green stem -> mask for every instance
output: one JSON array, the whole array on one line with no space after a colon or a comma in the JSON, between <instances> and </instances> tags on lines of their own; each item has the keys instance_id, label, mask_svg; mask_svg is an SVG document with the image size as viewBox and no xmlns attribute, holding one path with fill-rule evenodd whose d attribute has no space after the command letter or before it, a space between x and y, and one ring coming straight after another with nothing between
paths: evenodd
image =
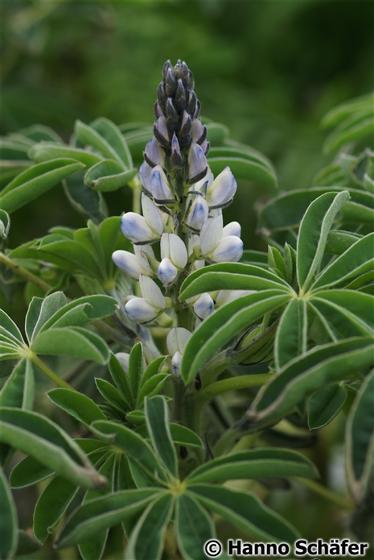
<instances>
[{"instance_id":1,"label":"green stem","mask_svg":"<svg viewBox=\"0 0 374 560\"><path fill-rule=\"evenodd\" d=\"M354 510L354 504L349 497L340 495L331 490L319 483L313 480L297 478L297 481L322 497L338 506L340 508L347 510Z\"/></svg>"},{"instance_id":2,"label":"green stem","mask_svg":"<svg viewBox=\"0 0 374 560\"><path fill-rule=\"evenodd\" d=\"M138 177L139 176L135 176L133 180L130 183L133 189L133 197L132 208L133 212L140 214L141 212L141 183Z\"/></svg>"},{"instance_id":3,"label":"green stem","mask_svg":"<svg viewBox=\"0 0 374 560\"><path fill-rule=\"evenodd\" d=\"M25 268L19 265L8 257L4 253L0 252L0 263L3 263L6 267L25 280L31 282L45 291L48 291L51 287L50 285L31 272Z\"/></svg>"},{"instance_id":4,"label":"green stem","mask_svg":"<svg viewBox=\"0 0 374 560\"><path fill-rule=\"evenodd\" d=\"M196 399L205 401L212 398L220 394L230 391L259 386L263 385L269 381L273 376L267 373L263 374L258 374L246 375L231 377L213 383L204 388L201 392L197 394Z\"/></svg>"},{"instance_id":5,"label":"green stem","mask_svg":"<svg viewBox=\"0 0 374 560\"><path fill-rule=\"evenodd\" d=\"M75 390L71 385L64 380L57 374L44 362L35 354L33 352L28 355L31 362L36 366L55 384L59 387L71 389Z\"/></svg>"}]
</instances>

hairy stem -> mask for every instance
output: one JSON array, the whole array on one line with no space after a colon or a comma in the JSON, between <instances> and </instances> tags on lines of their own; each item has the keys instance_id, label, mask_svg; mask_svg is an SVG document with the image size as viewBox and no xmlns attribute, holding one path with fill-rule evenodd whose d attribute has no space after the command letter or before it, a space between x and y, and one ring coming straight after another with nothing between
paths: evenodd
<instances>
[{"instance_id":1,"label":"hairy stem","mask_svg":"<svg viewBox=\"0 0 374 560\"><path fill-rule=\"evenodd\" d=\"M15 262L2 252L0 252L0 263L2 263L10 270L20 277L27 281L31 282L35 285L42 289L42 290L47 291L51 289L51 286L40 278L25 268L21 266Z\"/></svg>"},{"instance_id":2,"label":"hairy stem","mask_svg":"<svg viewBox=\"0 0 374 560\"><path fill-rule=\"evenodd\" d=\"M32 351L29 356L30 361L42 371L53 383L59 387L63 388L74 389L71 385L64 380L56 373L44 362L35 354Z\"/></svg>"},{"instance_id":3,"label":"hairy stem","mask_svg":"<svg viewBox=\"0 0 374 560\"><path fill-rule=\"evenodd\" d=\"M319 483L313 480L297 478L297 481L322 497L338 506L340 508L347 510L353 510L355 506L353 502L349 497L340 495Z\"/></svg>"}]
</instances>

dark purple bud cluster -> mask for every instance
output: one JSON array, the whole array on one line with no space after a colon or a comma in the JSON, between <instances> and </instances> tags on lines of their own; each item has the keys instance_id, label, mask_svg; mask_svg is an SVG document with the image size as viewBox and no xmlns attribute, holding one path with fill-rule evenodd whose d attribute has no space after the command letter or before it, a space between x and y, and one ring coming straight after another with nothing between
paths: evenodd
<instances>
[{"instance_id":1,"label":"dark purple bud cluster","mask_svg":"<svg viewBox=\"0 0 374 560\"><path fill-rule=\"evenodd\" d=\"M157 100L155 104L155 112L156 120L154 126L154 137L146 147L144 155L146 164L152 167L159 165L163 167L168 175L178 175L184 183L194 183L205 176L207 169L206 155L209 147L206 128L199 119L200 103L194 90L194 82L192 74L186 63L180 60L174 65L168 60L164 64L162 73L163 78L157 89Z\"/></svg>"}]
</instances>

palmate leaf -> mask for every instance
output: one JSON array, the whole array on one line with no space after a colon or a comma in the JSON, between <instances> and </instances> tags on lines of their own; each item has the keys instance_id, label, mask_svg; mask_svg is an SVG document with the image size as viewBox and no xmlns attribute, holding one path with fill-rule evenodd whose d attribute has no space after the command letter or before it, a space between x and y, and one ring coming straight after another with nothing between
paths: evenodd
<instances>
[{"instance_id":1,"label":"palmate leaf","mask_svg":"<svg viewBox=\"0 0 374 560\"><path fill-rule=\"evenodd\" d=\"M57 388L48 392L48 397L52 402L82 423L88 425L97 420L106 420L105 416L97 404L88 396L75 390L61 388Z\"/></svg>"},{"instance_id":2,"label":"palmate leaf","mask_svg":"<svg viewBox=\"0 0 374 560\"><path fill-rule=\"evenodd\" d=\"M77 484L87 488L103 485L105 481L93 468L88 459L78 446L64 431L51 421L37 413L6 407L1 407L0 412L0 441L13 447L33 457L39 462L63 477Z\"/></svg>"},{"instance_id":3,"label":"palmate leaf","mask_svg":"<svg viewBox=\"0 0 374 560\"><path fill-rule=\"evenodd\" d=\"M301 299L291 299L284 311L281 317L276 333L274 344L274 352L275 366L279 369L289 361L296 356L304 354L307 350L308 323L307 308L307 302Z\"/></svg>"},{"instance_id":4,"label":"palmate leaf","mask_svg":"<svg viewBox=\"0 0 374 560\"><path fill-rule=\"evenodd\" d=\"M0 556L1 560L10 560L13 558L16 551L18 538L18 523L16 507L3 471L0 466L0 501L1 505L0 526L0 533L1 537L0 542Z\"/></svg>"},{"instance_id":5,"label":"palmate leaf","mask_svg":"<svg viewBox=\"0 0 374 560\"><path fill-rule=\"evenodd\" d=\"M354 377L367 370L374 364L373 337L356 337L324 345L313 349L300 358L296 358L284 366L273 380L259 392L252 406L248 412L249 423L257 427L276 423L280 418L290 412L310 394L326 383L332 383Z\"/></svg>"},{"instance_id":6,"label":"palmate leaf","mask_svg":"<svg viewBox=\"0 0 374 560\"><path fill-rule=\"evenodd\" d=\"M148 397L145 401L145 415L147 428L152 444L158 455L161 461L172 476L177 476L177 460L175 448L172 439L169 427L169 412L165 398L161 396L156 396L150 399Z\"/></svg>"},{"instance_id":7,"label":"palmate leaf","mask_svg":"<svg viewBox=\"0 0 374 560\"><path fill-rule=\"evenodd\" d=\"M356 500L359 501L363 498L372 472L374 452L374 408L373 404L374 396L374 370L372 370L363 383L357 395L349 415L346 427L346 459L348 478L348 483L351 491Z\"/></svg>"},{"instance_id":8,"label":"palmate leaf","mask_svg":"<svg viewBox=\"0 0 374 560\"><path fill-rule=\"evenodd\" d=\"M33 342L31 347L34 352L45 355L68 355L75 358L89 360L102 364L106 364L109 360L110 354L108 347L102 338L90 331L79 327L74 327L66 328L54 328L40 333Z\"/></svg>"},{"instance_id":9,"label":"palmate leaf","mask_svg":"<svg viewBox=\"0 0 374 560\"><path fill-rule=\"evenodd\" d=\"M191 472L187 479L191 484L232 480L239 479L255 479L285 477L299 477L314 478L318 475L316 469L312 463L302 455L293 451L274 448L260 448L247 451L233 453L223 457L219 457L208 462L198 467Z\"/></svg>"},{"instance_id":10,"label":"palmate leaf","mask_svg":"<svg viewBox=\"0 0 374 560\"><path fill-rule=\"evenodd\" d=\"M250 493L241 491L239 492L226 488L213 485L203 484L196 484L189 490L194 497L205 507L221 516L228 522L248 534L259 540L268 541L282 541L293 543L298 536L297 531L285 520L273 511L259 501L257 497Z\"/></svg>"}]
</instances>

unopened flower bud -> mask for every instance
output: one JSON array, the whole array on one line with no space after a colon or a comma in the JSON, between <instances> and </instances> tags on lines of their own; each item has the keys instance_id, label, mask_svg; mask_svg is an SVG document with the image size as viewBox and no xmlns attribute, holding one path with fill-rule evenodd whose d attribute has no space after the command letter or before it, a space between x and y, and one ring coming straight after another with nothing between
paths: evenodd
<instances>
[{"instance_id":1,"label":"unopened flower bud","mask_svg":"<svg viewBox=\"0 0 374 560\"><path fill-rule=\"evenodd\" d=\"M200 144L205 140L207 134L207 130L205 126L203 125L199 119L194 119L191 126L191 130L192 138L193 142Z\"/></svg>"},{"instance_id":2,"label":"unopened flower bud","mask_svg":"<svg viewBox=\"0 0 374 560\"><path fill-rule=\"evenodd\" d=\"M189 209L185 222L188 227L193 230L198 232L202 228L206 221L208 217L209 208L207 203L205 199L200 195L196 195L193 200Z\"/></svg>"},{"instance_id":3,"label":"unopened flower bud","mask_svg":"<svg viewBox=\"0 0 374 560\"><path fill-rule=\"evenodd\" d=\"M239 261L242 256L243 252L243 242L239 237L230 235L229 236L223 237L211 255L211 259L216 262L235 262Z\"/></svg>"},{"instance_id":4,"label":"unopened flower bud","mask_svg":"<svg viewBox=\"0 0 374 560\"><path fill-rule=\"evenodd\" d=\"M152 167L159 165L163 166L165 159L165 154L160 145L155 138L152 138L146 145L144 153L144 157L147 163Z\"/></svg>"},{"instance_id":5,"label":"unopened flower bud","mask_svg":"<svg viewBox=\"0 0 374 560\"><path fill-rule=\"evenodd\" d=\"M200 319L204 319L210 315L214 310L214 303L212 297L208 293L204 293L194 302L193 308L195 313Z\"/></svg>"},{"instance_id":6,"label":"unopened flower bud","mask_svg":"<svg viewBox=\"0 0 374 560\"><path fill-rule=\"evenodd\" d=\"M154 128L154 133L157 139L163 147L168 147L169 145L169 134L167 126L166 119L162 116L160 116L155 123Z\"/></svg>"},{"instance_id":7,"label":"unopened flower bud","mask_svg":"<svg viewBox=\"0 0 374 560\"><path fill-rule=\"evenodd\" d=\"M182 354L178 351L174 353L171 360L171 366L172 372L174 375L178 375L180 374L180 370L182 359Z\"/></svg>"},{"instance_id":8,"label":"unopened flower bud","mask_svg":"<svg viewBox=\"0 0 374 560\"><path fill-rule=\"evenodd\" d=\"M197 99L196 95L194 91L190 91L189 93L186 111L190 114L192 118L195 118L196 105Z\"/></svg>"},{"instance_id":9,"label":"unopened flower bud","mask_svg":"<svg viewBox=\"0 0 374 560\"><path fill-rule=\"evenodd\" d=\"M202 254L208 256L216 247L218 243L222 238L223 226L223 221L222 214L219 210L216 215L209 217L201 230L200 237L200 246Z\"/></svg>"},{"instance_id":10,"label":"unopened flower bud","mask_svg":"<svg viewBox=\"0 0 374 560\"><path fill-rule=\"evenodd\" d=\"M149 182L149 190L154 200L159 204L165 204L170 203L176 201L173 192L171 191L167 177L161 166L157 165L153 169L150 175Z\"/></svg>"},{"instance_id":11,"label":"unopened flower bud","mask_svg":"<svg viewBox=\"0 0 374 560\"><path fill-rule=\"evenodd\" d=\"M174 102L175 104L176 109L180 112L181 112L185 109L186 105L186 94L185 89L183 83L181 79L178 79Z\"/></svg>"},{"instance_id":12,"label":"unopened flower bud","mask_svg":"<svg viewBox=\"0 0 374 560\"><path fill-rule=\"evenodd\" d=\"M178 274L178 270L174 265L169 258L166 257L161 260L157 271L157 275L160 280L165 287L173 283Z\"/></svg>"},{"instance_id":13,"label":"unopened flower bud","mask_svg":"<svg viewBox=\"0 0 374 560\"><path fill-rule=\"evenodd\" d=\"M141 258L130 252L122 250L118 250L113 252L112 257L113 262L130 277L135 279L139 279L140 274L146 275L150 275L152 272L147 259Z\"/></svg>"},{"instance_id":14,"label":"unopened flower bud","mask_svg":"<svg viewBox=\"0 0 374 560\"><path fill-rule=\"evenodd\" d=\"M159 310L154 307L147 301L143 298L134 296L126 303L125 307L125 311L129 318L134 321L138 323L143 323L151 321L157 317Z\"/></svg>"},{"instance_id":15,"label":"unopened flower bud","mask_svg":"<svg viewBox=\"0 0 374 560\"><path fill-rule=\"evenodd\" d=\"M167 69L165 79L165 89L167 96L171 96L175 93L177 85L177 80L174 73L172 66L171 66Z\"/></svg>"},{"instance_id":16,"label":"unopened flower bud","mask_svg":"<svg viewBox=\"0 0 374 560\"><path fill-rule=\"evenodd\" d=\"M181 151L178 139L175 133L174 133L172 137L171 146L171 154L170 158L172 163L177 167L182 167L184 162L184 160Z\"/></svg>"},{"instance_id":17,"label":"unopened flower bud","mask_svg":"<svg viewBox=\"0 0 374 560\"><path fill-rule=\"evenodd\" d=\"M188 157L189 175L189 182L194 183L204 177L206 173L208 166L204 151L199 144L192 143L189 151Z\"/></svg>"},{"instance_id":18,"label":"unopened flower bud","mask_svg":"<svg viewBox=\"0 0 374 560\"><path fill-rule=\"evenodd\" d=\"M173 355L177 352L180 352L182 354L189 339L192 333L188 330L184 328L180 327L174 327L168 332L166 343L167 343L167 347L169 354Z\"/></svg>"},{"instance_id":19,"label":"unopened flower bud","mask_svg":"<svg viewBox=\"0 0 374 560\"><path fill-rule=\"evenodd\" d=\"M132 212L129 212L122 215L121 220L121 229L123 234L131 241L136 244L141 243L148 243L153 241L159 237L150 227L144 217L136 213Z\"/></svg>"},{"instance_id":20,"label":"unopened flower bud","mask_svg":"<svg viewBox=\"0 0 374 560\"><path fill-rule=\"evenodd\" d=\"M226 206L234 197L237 187L236 181L229 167L226 167L215 179L208 187L207 192L207 201L210 208L220 208Z\"/></svg>"}]
</instances>

